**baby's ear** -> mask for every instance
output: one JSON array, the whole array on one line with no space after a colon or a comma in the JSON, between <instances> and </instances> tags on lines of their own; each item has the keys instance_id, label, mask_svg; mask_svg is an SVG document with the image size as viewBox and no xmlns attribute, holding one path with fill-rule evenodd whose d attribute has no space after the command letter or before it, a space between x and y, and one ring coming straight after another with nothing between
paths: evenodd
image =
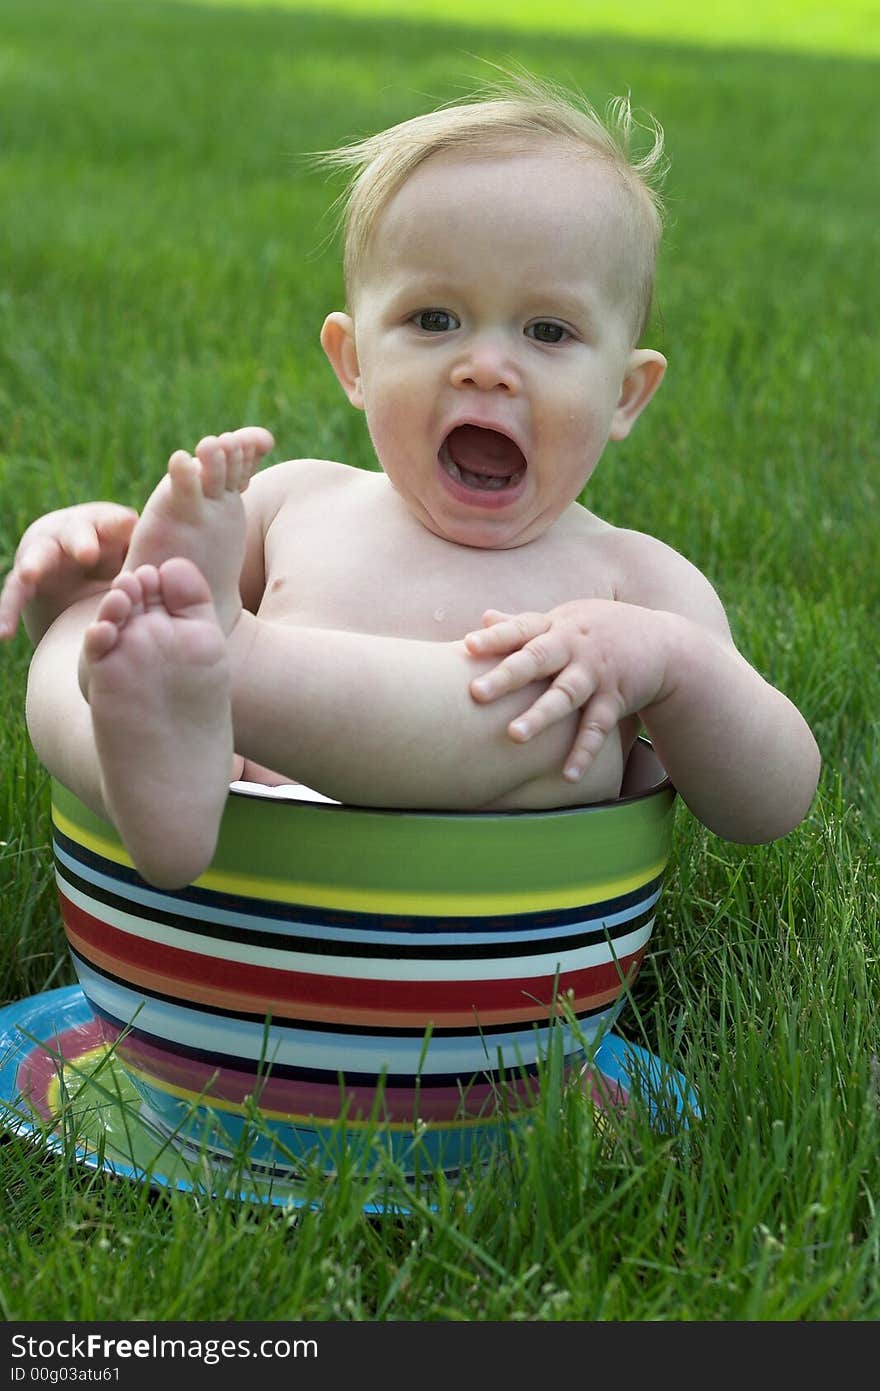
<instances>
[{"instance_id":1,"label":"baby's ear","mask_svg":"<svg viewBox=\"0 0 880 1391\"><path fill-rule=\"evenodd\" d=\"M612 421L609 438L613 440L621 440L627 437L638 417L647 405L661 384L667 365L665 357L653 349L637 349L632 352L622 385L619 399Z\"/></svg>"},{"instance_id":2,"label":"baby's ear","mask_svg":"<svg viewBox=\"0 0 880 1391\"><path fill-rule=\"evenodd\" d=\"M350 315L337 311L328 315L323 325L320 338L321 344L330 363L351 404L360 409L365 408L355 338L354 324Z\"/></svg>"}]
</instances>

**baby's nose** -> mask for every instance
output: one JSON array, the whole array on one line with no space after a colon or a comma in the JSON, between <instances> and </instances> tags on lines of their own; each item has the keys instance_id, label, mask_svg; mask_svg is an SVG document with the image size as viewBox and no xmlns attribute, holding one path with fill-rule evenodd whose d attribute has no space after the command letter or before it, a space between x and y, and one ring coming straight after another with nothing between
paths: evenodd
<instances>
[{"instance_id":1,"label":"baby's nose","mask_svg":"<svg viewBox=\"0 0 880 1391\"><path fill-rule=\"evenodd\" d=\"M479 340L473 340L465 346L453 365L451 376L452 384L457 387L472 387L482 391L503 390L515 393L519 391L521 384L519 370L509 347L500 340L487 337Z\"/></svg>"}]
</instances>

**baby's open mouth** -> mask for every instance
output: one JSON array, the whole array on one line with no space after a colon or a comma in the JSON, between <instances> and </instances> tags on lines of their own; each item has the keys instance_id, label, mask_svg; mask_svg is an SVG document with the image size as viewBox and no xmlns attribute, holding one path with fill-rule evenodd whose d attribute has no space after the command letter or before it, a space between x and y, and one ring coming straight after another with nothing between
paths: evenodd
<instances>
[{"instance_id":1,"label":"baby's open mouth","mask_svg":"<svg viewBox=\"0 0 880 1391\"><path fill-rule=\"evenodd\" d=\"M473 425L462 425L453 429L446 438L438 453L441 466L452 478L466 486L485 491L499 491L516 485L524 475L527 465L524 455L513 440L498 431Z\"/></svg>"}]
</instances>

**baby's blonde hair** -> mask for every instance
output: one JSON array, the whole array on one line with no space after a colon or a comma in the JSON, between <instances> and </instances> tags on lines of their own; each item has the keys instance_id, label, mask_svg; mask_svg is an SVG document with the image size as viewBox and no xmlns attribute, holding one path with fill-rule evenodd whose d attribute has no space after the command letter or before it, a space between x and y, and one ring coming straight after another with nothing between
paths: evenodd
<instances>
[{"instance_id":1,"label":"baby's blonde hair","mask_svg":"<svg viewBox=\"0 0 880 1391\"><path fill-rule=\"evenodd\" d=\"M574 97L546 81L519 72L485 88L460 103L443 106L316 157L320 165L348 173L349 181L337 203L344 240L343 268L347 298L351 301L378 219L390 200L419 165L435 154L452 150L474 155L504 153L524 144L530 149L536 139L557 141L564 149L603 161L618 179L625 198L626 237L634 262L631 284L634 342L642 336L651 312L656 261L664 219L658 189L665 171L663 130L653 117L640 128L627 97L614 98L608 105L604 122L587 100ZM648 130L650 145L639 157L632 150L635 129Z\"/></svg>"}]
</instances>

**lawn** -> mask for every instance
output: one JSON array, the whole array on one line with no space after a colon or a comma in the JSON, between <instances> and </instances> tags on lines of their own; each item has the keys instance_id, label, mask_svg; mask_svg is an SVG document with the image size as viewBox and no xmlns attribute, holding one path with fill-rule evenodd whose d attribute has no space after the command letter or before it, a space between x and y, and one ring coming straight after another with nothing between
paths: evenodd
<instances>
[{"instance_id":1,"label":"lawn","mask_svg":"<svg viewBox=\"0 0 880 1391\"><path fill-rule=\"evenodd\" d=\"M878 714L877 407L876 7L808 8L769 4L752 20L736 6L717 6L718 25L672 5L664 32L637 6L641 27L621 33L610 5L595 6L592 32L560 3L539 8L547 33L525 24L526 6L482 5L479 25L435 5L346 6L6 0L0 37L0 267L0 568L7 569L23 526L47 509L103 495L140 506L171 451L208 431L257 420L275 432L278 458L315 455L372 465L362 420L345 404L317 344L323 314L343 304L338 252L327 210L335 190L303 158L470 90L491 62L518 63L586 92L598 105L622 90L664 123L672 163L655 320L646 340L669 356L667 383L631 439L609 451L589 487L588 504L612 522L652 531L688 556L719 588L743 653L804 710L824 752L823 782L810 816L782 843L747 849L716 840L681 809L662 915L627 1017L628 1031L678 1067L699 1091L704 1118L685 1135L655 1131L641 1112L601 1133L574 1097L544 1112L510 1165L392 1223L365 1218L357 1186L337 1184L322 1211L285 1212L96 1179L12 1141L0 1147L0 1311L6 1319L874 1320L880 1316L880 1160L878 974L880 926ZM73 980L52 885L46 781L29 747L22 717L29 646L22 634L0 656L0 1001L15 1000Z\"/></svg>"}]
</instances>

